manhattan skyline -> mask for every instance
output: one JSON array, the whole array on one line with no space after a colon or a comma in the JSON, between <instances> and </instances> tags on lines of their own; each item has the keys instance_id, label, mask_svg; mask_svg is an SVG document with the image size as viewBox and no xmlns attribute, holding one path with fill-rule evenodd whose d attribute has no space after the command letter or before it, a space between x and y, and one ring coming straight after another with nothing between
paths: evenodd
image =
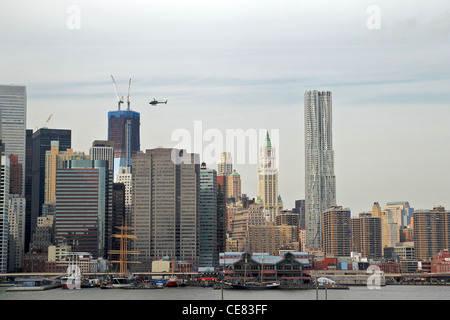
<instances>
[{"instance_id":1,"label":"manhattan skyline","mask_svg":"<svg viewBox=\"0 0 450 320\"><path fill-rule=\"evenodd\" d=\"M294 207L295 200L305 199L304 170L304 109L303 96L306 90L324 90L333 92L333 148L335 152L336 204L350 209L354 217L363 211L370 211L375 201L382 206L391 201L408 201L414 209L429 209L436 205L449 206L448 189L450 152L446 146L450 135L447 123L450 115L449 68L450 7L448 2L435 0L431 4L420 1L351 1L338 5L331 1L211 1L156 1L146 4L124 1L73 2L55 1L2 1L0 13L0 34L4 42L0 58L0 83L23 85L27 88L27 129L41 128L52 113L48 128L72 129L72 149L87 153L93 141L107 139L108 111L116 110L117 103L110 75L114 75L121 93L126 96L128 79L132 77L131 94L131 109L141 113L141 151L162 146L169 149L177 143L170 140L172 131L182 128L193 131L194 121L202 121L204 129L279 129L279 191L286 209ZM252 198L257 196L257 164L236 164L232 167L242 176L242 192ZM366 23L373 13L369 9L373 4L379 8L380 28L370 29ZM80 29L70 29L66 23L74 12L67 9L72 5L78 6ZM168 105L153 107L147 103L153 98L168 100ZM217 164L207 164L208 168L217 169Z\"/></svg>"}]
</instances>

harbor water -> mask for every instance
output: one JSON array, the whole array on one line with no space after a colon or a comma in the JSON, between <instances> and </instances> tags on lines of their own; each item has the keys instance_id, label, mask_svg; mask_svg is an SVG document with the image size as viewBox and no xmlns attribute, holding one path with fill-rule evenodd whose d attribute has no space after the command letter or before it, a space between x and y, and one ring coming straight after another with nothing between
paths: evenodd
<instances>
[{"instance_id":1,"label":"harbor water","mask_svg":"<svg viewBox=\"0 0 450 320\"><path fill-rule=\"evenodd\" d=\"M187 300L204 300L214 301L227 300L231 301L270 300L374 300L450 300L450 286L432 285L428 286L420 285L389 285L371 289L365 286L359 286L351 287L347 290L297 290L227 290L199 287L182 287L158 289L116 289L86 288L78 290L71 290L58 288L41 291L6 291L7 287L0 287L0 300Z\"/></svg>"}]
</instances>

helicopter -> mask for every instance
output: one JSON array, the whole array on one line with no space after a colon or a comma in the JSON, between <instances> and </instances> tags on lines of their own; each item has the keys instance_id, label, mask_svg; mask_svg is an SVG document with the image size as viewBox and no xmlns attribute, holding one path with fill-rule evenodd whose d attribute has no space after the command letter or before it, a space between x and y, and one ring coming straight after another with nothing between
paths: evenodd
<instances>
[{"instance_id":1,"label":"helicopter","mask_svg":"<svg viewBox=\"0 0 450 320\"><path fill-rule=\"evenodd\" d=\"M167 101L169 100L163 101L158 101L155 99L154 99L148 103L152 105L163 104L167 104Z\"/></svg>"}]
</instances>

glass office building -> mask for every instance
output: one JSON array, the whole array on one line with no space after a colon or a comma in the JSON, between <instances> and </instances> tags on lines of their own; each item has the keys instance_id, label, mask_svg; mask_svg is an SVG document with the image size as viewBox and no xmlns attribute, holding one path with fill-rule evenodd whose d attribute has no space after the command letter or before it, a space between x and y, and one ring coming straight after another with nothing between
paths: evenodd
<instances>
[{"instance_id":1,"label":"glass office building","mask_svg":"<svg viewBox=\"0 0 450 320\"><path fill-rule=\"evenodd\" d=\"M111 247L112 223L113 171L108 169L108 162L104 160L71 160L66 163L65 167L57 170L56 186L55 225L55 245L72 245L74 251L90 252L93 256L106 258Z\"/></svg>"}]
</instances>

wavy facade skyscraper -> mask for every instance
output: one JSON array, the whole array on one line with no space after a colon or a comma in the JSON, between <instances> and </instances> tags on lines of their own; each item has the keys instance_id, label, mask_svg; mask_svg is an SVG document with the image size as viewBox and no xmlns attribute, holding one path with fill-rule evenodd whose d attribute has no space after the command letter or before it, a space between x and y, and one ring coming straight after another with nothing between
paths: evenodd
<instances>
[{"instance_id":1,"label":"wavy facade skyscraper","mask_svg":"<svg viewBox=\"0 0 450 320\"><path fill-rule=\"evenodd\" d=\"M309 90L305 92L304 100L305 140L305 192L306 196L305 203L306 210L305 225L307 232L307 246L310 248L322 248L323 244L322 233L322 213L330 207L336 205L336 191L334 169L334 152L332 144L332 93L328 91Z\"/></svg>"}]
</instances>

